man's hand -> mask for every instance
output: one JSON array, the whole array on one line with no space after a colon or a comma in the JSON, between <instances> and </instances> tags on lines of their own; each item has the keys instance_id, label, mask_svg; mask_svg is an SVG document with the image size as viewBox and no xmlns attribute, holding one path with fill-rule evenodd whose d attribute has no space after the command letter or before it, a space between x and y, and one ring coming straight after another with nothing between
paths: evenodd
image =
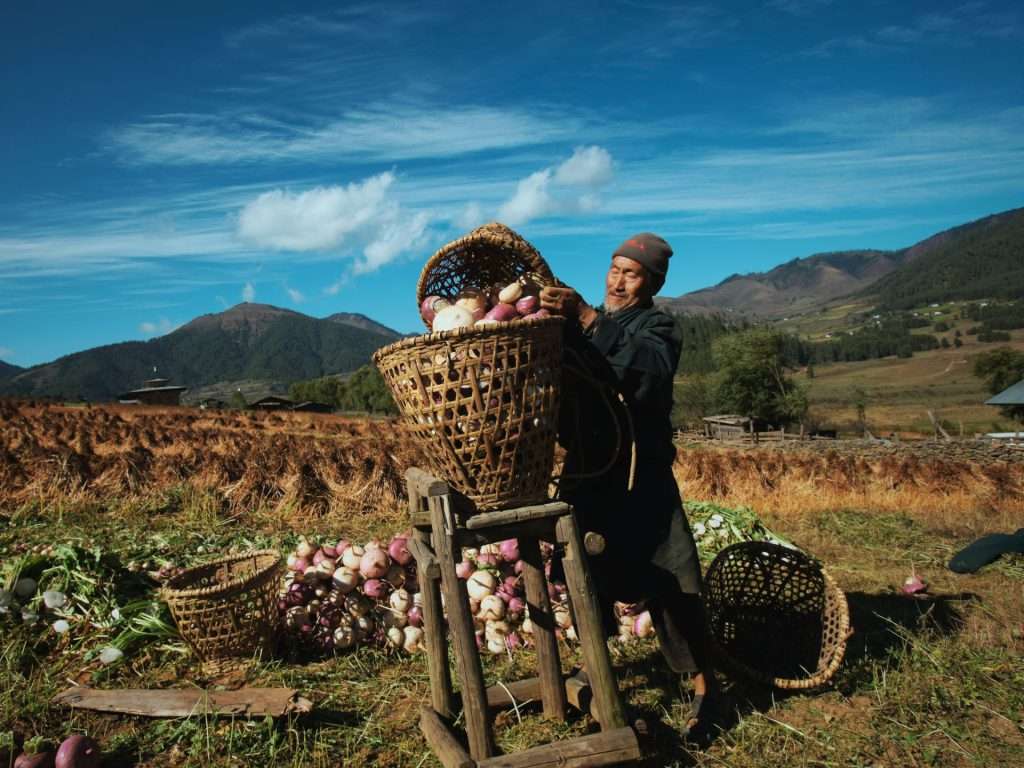
<instances>
[{"instance_id":1,"label":"man's hand","mask_svg":"<svg viewBox=\"0 0 1024 768\"><path fill-rule=\"evenodd\" d=\"M552 314L565 317L569 319L578 319L583 327L587 328L597 318L597 312L583 300L583 299L573 288L565 286L546 286L541 289L540 296L540 306Z\"/></svg>"}]
</instances>

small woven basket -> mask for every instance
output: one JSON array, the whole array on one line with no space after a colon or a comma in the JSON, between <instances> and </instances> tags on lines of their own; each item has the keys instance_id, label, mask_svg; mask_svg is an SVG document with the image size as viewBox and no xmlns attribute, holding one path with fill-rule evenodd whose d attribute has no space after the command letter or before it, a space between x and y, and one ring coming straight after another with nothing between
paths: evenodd
<instances>
[{"instance_id":1,"label":"small woven basket","mask_svg":"<svg viewBox=\"0 0 1024 768\"><path fill-rule=\"evenodd\" d=\"M491 222L440 248L424 265L417 286L417 307L428 296L438 296L453 299L464 289L469 288L485 290L491 287L503 287L525 276L540 285L551 285L556 282L548 264L534 247L517 233L501 223ZM424 319L425 326L430 329L431 325Z\"/></svg>"},{"instance_id":2,"label":"small woven basket","mask_svg":"<svg viewBox=\"0 0 1024 768\"><path fill-rule=\"evenodd\" d=\"M563 319L553 317L491 324L480 328L463 328L406 339L376 351L374 359L390 389L410 436L422 448L433 471L472 501L478 511L530 504L546 500L554 459L560 385Z\"/></svg>"},{"instance_id":3,"label":"small woven basket","mask_svg":"<svg viewBox=\"0 0 1024 768\"><path fill-rule=\"evenodd\" d=\"M271 652L278 622L277 597L280 586L281 556L276 550L261 550L227 557L188 569L168 580L161 592L169 607L182 636L206 667L215 670L243 664L259 655L267 656Z\"/></svg>"},{"instance_id":4,"label":"small woven basket","mask_svg":"<svg viewBox=\"0 0 1024 768\"><path fill-rule=\"evenodd\" d=\"M761 542L743 542L723 549L711 564L706 575L704 599L710 636L715 653L726 666L747 677L781 689L808 689L822 686L835 674L844 656L847 640L851 632L846 597L819 563L802 552L780 545Z\"/></svg>"}]
</instances>

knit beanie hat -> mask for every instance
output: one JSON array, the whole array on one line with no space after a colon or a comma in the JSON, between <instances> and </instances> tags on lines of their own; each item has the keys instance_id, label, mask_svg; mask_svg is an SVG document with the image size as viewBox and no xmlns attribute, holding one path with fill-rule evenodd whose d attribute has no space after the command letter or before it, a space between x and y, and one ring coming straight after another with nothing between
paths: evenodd
<instances>
[{"instance_id":1,"label":"knit beanie hat","mask_svg":"<svg viewBox=\"0 0 1024 768\"><path fill-rule=\"evenodd\" d=\"M636 261L663 281L667 272L669 259L673 253L672 248L664 239L652 233L645 232L634 235L626 240L614 251L613 256L622 256Z\"/></svg>"}]
</instances>

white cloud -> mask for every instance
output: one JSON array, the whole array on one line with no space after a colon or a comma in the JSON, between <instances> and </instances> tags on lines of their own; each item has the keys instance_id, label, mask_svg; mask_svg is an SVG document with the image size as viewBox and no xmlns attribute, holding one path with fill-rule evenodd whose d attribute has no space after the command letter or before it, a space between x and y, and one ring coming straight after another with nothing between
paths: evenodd
<instances>
[{"instance_id":1,"label":"white cloud","mask_svg":"<svg viewBox=\"0 0 1024 768\"><path fill-rule=\"evenodd\" d=\"M242 290L241 296L243 302L252 303L255 299L256 294L255 287L251 281L247 281Z\"/></svg>"},{"instance_id":2,"label":"white cloud","mask_svg":"<svg viewBox=\"0 0 1024 768\"><path fill-rule=\"evenodd\" d=\"M362 258L356 262L354 270L357 275L371 272L390 262L403 253L419 247L426 239L426 229L430 219L426 213L420 212L411 217L403 219L396 214L379 228L374 239L364 249Z\"/></svg>"},{"instance_id":3,"label":"white cloud","mask_svg":"<svg viewBox=\"0 0 1024 768\"><path fill-rule=\"evenodd\" d=\"M13 349L8 347L0 347L0 358L9 358L14 357L15 353Z\"/></svg>"},{"instance_id":4,"label":"white cloud","mask_svg":"<svg viewBox=\"0 0 1024 768\"><path fill-rule=\"evenodd\" d=\"M281 250L335 252L350 256L357 247L362 250L353 267L355 274L372 272L425 242L431 217L426 211L407 214L390 194L396 178L393 173L388 172L343 186L319 187L300 193L278 190L264 193L244 207L239 217L238 236L255 245Z\"/></svg>"},{"instance_id":5,"label":"white cloud","mask_svg":"<svg viewBox=\"0 0 1024 768\"><path fill-rule=\"evenodd\" d=\"M531 219L553 212L554 202L549 190L552 174L551 169L546 169L534 173L519 182L513 196L502 205L499 211L499 219L512 225L521 224Z\"/></svg>"},{"instance_id":6,"label":"white cloud","mask_svg":"<svg viewBox=\"0 0 1024 768\"><path fill-rule=\"evenodd\" d=\"M300 304L304 302L305 298L304 294L300 291L286 286L286 291L289 297L293 303Z\"/></svg>"},{"instance_id":7,"label":"white cloud","mask_svg":"<svg viewBox=\"0 0 1024 768\"><path fill-rule=\"evenodd\" d=\"M177 329L182 324L171 322L167 317L162 317L156 322L152 322L146 321L139 324L138 329L144 336L151 337L165 335Z\"/></svg>"},{"instance_id":8,"label":"white cloud","mask_svg":"<svg viewBox=\"0 0 1024 768\"><path fill-rule=\"evenodd\" d=\"M292 251L328 250L338 247L351 234L378 218L386 204L388 190L394 181L394 174L387 172L367 179L361 183L351 183L346 186L319 187L297 194L279 189L264 193L243 208L239 217L238 234L245 240L259 246Z\"/></svg>"},{"instance_id":9,"label":"white cloud","mask_svg":"<svg viewBox=\"0 0 1024 768\"><path fill-rule=\"evenodd\" d=\"M608 183L613 171L612 157L606 149L598 146L577 147L571 157L555 168L550 167L533 173L518 182L515 193L499 209L498 218L514 226L539 217L582 211L587 212L595 210L601 203L594 190Z\"/></svg>"},{"instance_id":10,"label":"white cloud","mask_svg":"<svg viewBox=\"0 0 1024 768\"><path fill-rule=\"evenodd\" d=\"M554 179L557 183L570 186L577 186L596 187L606 184L612 178L613 166L611 155L606 149L596 146L577 147L572 156L558 167Z\"/></svg>"}]
</instances>

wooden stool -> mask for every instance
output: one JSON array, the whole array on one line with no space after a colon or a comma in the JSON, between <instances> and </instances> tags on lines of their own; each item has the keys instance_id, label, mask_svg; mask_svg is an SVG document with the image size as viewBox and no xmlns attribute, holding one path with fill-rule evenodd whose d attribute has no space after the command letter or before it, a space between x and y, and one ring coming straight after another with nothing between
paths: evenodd
<instances>
[{"instance_id":1,"label":"wooden stool","mask_svg":"<svg viewBox=\"0 0 1024 768\"><path fill-rule=\"evenodd\" d=\"M636 732L627 723L609 657L598 604L572 508L562 501L473 515L446 483L413 466L406 475L413 534L408 547L417 561L431 690L431 707L422 707L420 725L428 744L446 768L498 767L525 768L544 766L606 766L640 759L642 755ZM455 568L464 547L475 547L511 538L518 538L527 602L540 671L538 677L489 689L485 688L465 582L457 577ZM536 698L541 697L545 717L564 720L569 702L583 711L588 708L601 726L601 732L539 746L516 754L496 756L489 707L505 706L520 698ZM590 685L562 675L551 605L538 541L558 541L566 551L562 562ZM453 643L469 752L462 745L450 724L458 711L448 661L448 635ZM441 595L448 610L448 633L445 629Z\"/></svg>"}]
</instances>

